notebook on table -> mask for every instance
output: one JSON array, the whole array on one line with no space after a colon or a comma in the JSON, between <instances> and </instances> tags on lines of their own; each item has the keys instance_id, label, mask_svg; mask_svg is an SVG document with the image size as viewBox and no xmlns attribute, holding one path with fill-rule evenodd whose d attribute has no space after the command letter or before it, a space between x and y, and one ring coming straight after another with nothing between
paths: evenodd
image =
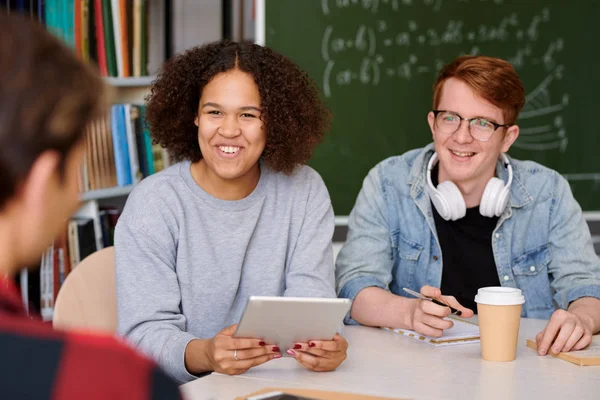
<instances>
[{"instance_id":1,"label":"notebook on table","mask_svg":"<svg viewBox=\"0 0 600 400\"><path fill-rule=\"evenodd\" d=\"M572 363L581 366L600 365L600 335L596 335L592 337L592 341L585 349L576 351L566 352L562 352L558 354L549 353L551 355ZM535 340L527 339L527 346L536 350L537 350L537 345Z\"/></svg>"},{"instance_id":2,"label":"notebook on table","mask_svg":"<svg viewBox=\"0 0 600 400\"><path fill-rule=\"evenodd\" d=\"M455 318L447 318L445 319L453 321L454 325L453 327L444 331L442 336L438 338L424 335L410 330L395 328L383 328L383 329L412 338L413 339L436 346L443 346L463 344L478 343L480 342L480 337L479 326L475 323Z\"/></svg>"}]
</instances>

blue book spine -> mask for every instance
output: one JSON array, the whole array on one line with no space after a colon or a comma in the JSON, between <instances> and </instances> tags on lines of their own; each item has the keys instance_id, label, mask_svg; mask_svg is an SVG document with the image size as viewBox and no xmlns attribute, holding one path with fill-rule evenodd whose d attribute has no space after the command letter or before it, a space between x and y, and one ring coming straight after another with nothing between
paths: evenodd
<instances>
[{"instance_id":1,"label":"blue book spine","mask_svg":"<svg viewBox=\"0 0 600 400\"><path fill-rule=\"evenodd\" d=\"M64 40L69 46L73 48L75 47L74 30L74 0L62 0L62 6L63 10L62 14L63 18L63 36Z\"/></svg>"},{"instance_id":2,"label":"blue book spine","mask_svg":"<svg viewBox=\"0 0 600 400\"><path fill-rule=\"evenodd\" d=\"M45 9L45 24L48 30L58 36L56 25L56 2L59 0L46 0Z\"/></svg>"},{"instance_id":3,"label":"blue book spine","mask_svg":"<svg viewBox=\"0 0 600 400\"><path fill-rule=\"evenodd\" d=\"M155 173L154 164L152 149L152 145L149 128L145 118L146 114L146 107L141 105L140 112L141 124L143 128L142 131L142 135L144 143L145 148L146 160L147 165L148 175L151 175Z\"/></svg>"},{"instance_id":4,"label":"blue book spine","mask_svg":"<svg viewBox=\"0 0 600 400\"><path fill-rule=\"evenodd\" d=\"M133 179L131 171L129 149L128 141L127 136L127 124L129 124L129 116L126 112L125 105L121 104L119 113L119 140L124 156L125 181L125 185L130 185L133 183Z\"/></svg>"},{"instance_id":5,"label":"blue book spine","mask_svg":"<svg viewBox=\"0 0 600 400\"><path fill-rule=\"evenodd\" d=\"M111 134L113 146L114 154L114 159L117 178L117 182L118 186L124 186L125 179L124 168L123 156L123 152L119 143L118 127L119 113L119 105L113 105L111 108Z\"/></svg>"},{"instance_id":6,"label":"blue book spine","mask_svg":"<svg viewBox=\"0 0 600 400\"><path fill-rule=\"evenodd\" d=\"M151 175L155 173L154 166L154 162L153 158L152 149L151 139L149 133L147 129L144 129L143 135L146 152L147 156L145 162L146 160L147 164L148 175Z\"/></svg>"},{"instance_id":7,"label":"blue book spine","mask_svg":"<svg viewBox=\"0 0 600 400\"><path fill-rule=\"evenodd\" d=\"M111 108L111 134L113 143L117 181L118 186L125 186L132 183L131 172L129 166L129 159L125 128L125 122L124 107L121 105L113 105Z\"/></svg>"},{"instance_id":8,"label":"blue book spine","mask_svg":"<svg viewBox=\"0 0 600 400\"><path fill-rule=\"evenodd\" d=\"M63 40L64 40L64 20L62 12L63 12L63 2L67 0L54 0L54 7L53 24L56 36Z\"/></svg>"}]
</instances>

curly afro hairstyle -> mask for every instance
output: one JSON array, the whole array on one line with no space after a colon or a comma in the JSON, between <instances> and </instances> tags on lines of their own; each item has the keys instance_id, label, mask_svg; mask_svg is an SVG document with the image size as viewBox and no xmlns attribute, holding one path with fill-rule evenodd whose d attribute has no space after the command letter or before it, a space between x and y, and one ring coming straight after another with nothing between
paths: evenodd
<instances>
[{"instance_id":1,"label":"curly afro hairstyle","mask_svg":"<svg viewBox=\"0 0 600 400\"><path fill-rule=\"evenodd\" d=\"M261 118L264 123L266 134L266 145L262 155L264 162L272 169L289 174L298 164L304 164L309 160L316 145L321 142L330 125L330 115L320 98L319 92L311 78L292 61L270 49L248 42L235 42L224 40L196 47L174 57L165 63L161 72L152 85L150 93L147 98L147 119L153 140L167 150L174 161L188 160L196 162L202 159L197 137L198 129L194 122L204 86L218 74L236 69L249 73L257 84L261 102Z\"/></svg>"}]
</instances>

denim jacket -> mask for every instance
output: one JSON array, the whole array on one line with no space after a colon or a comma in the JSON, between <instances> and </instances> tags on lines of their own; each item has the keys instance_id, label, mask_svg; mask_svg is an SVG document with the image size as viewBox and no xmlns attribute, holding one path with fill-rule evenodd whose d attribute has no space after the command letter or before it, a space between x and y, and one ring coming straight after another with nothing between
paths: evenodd
<instances>
[{"instance_id":1,"label":"denim jacket","mask_svg":"<svg viewBox=\"0 0 600 400\"><path fill-rule=\"evenodd\" d=\"M600 298L600 260L594 251L588 226L566 180L559 173L534 162L511 159L514 179L510 189L510 199L493 232L491 240L498 276L502 286L521 288L526 299L522 313L523 317L548 319L557 307L567 309L570 303L582 297ZM418 291L425 285L441 287L443 260L433 216L430 198L426 190L426 168L433 151L433 144L421 149L417 149L382 161L369 172L350 215L348 237L336 261L336 282L339 297L353 299L363 288L375 286L401 296L403 286ZM498 161L497 176L507 181L508 173L502 163ZM357 324L348 316L345 323Z\"/></svg>"}]
</instances>

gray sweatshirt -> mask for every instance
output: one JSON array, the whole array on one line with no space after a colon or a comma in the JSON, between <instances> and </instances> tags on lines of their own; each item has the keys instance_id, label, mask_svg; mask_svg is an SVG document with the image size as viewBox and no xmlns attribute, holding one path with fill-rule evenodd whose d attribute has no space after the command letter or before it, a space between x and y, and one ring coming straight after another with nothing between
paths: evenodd
<instances>
[{"instance_id":1,"label":"gray sweatshirt","mask_svg":"<svg viewBox=\"0 0 600 400\"><path fill-rule=\"evenodd\" d=\"M208 194L197 185L191 175L189 162L182 162L141 181L129 196L115 231L115 240L119 333L156 361L177 380L186 382L196 378L185 369L184 354L187 343L196 338L210 338L227 326L239 322L248 297L252 295L275 296L335 297L332 243L334 217L328 192L320 176L308 166L298 167L291 176L275 172L262 164L258 185L250 195L239 201L220 200Z\"/></svg>"}]
</instances>

